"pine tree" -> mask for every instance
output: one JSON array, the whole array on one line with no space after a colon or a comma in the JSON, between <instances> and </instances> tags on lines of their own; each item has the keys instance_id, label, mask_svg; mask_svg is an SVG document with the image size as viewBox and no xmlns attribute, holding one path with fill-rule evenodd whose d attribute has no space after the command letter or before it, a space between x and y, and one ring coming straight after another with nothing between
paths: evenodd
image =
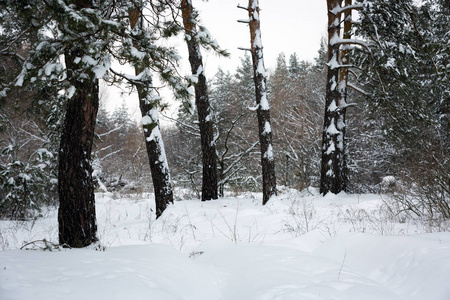
<instances>
[{"instance_id":1,"label":"pine tree","mask_svg":"<svg viewBox=\"0 0 450 300\"><path fill-rule=\"evenodd\" d=\"M345 103L342 103L343 99L339 89L339 72L340 50L340 44L332 41L339 39L341 27L341 21L340 14L336 15L333 11L340 8L341 0L332 0L327 1L328 17L328 57L327 90L325 109L325 114L323 134L321 180L320 192L325 195L327 192L338 193L347 189L347 178L344 154L345 150L344 140L345 120Z\"/></svg>"},{"instance_id":2,"label":"pine tree","mask_svg":"<svg viewBox=\"0 0 450 300\"><path fill-rule=\"evenodd\" d=\"M271 197L277 194L274 157L272 142L272 128L270 120L270 113L269 104L267 96L266 83L267 74L264 65L260 26L260 12L258 0L249 0L248 8L250 33L251 39L251 51L253 66L253 71L255 87L255 92L257 108L256 107L257 114L261 153L261 161L263 180L263 204L267 203Z\"/></svg>"},{"instance_id":3,"label":"pine tree","mask_svg":"<svg viewBox=\"0 0 450 300\"><path fill-rule=\"evenodd\" d=\"M342 0L327 0L328 18L328 55L327 72L326 97L322 143L322 158L321 169L320 192L325 195L329 192L337 194L342 191L346 191L348 184L348 174L346 158L346 140L345 136L346 124L347 95L348 79L347 49L351 45L360 45L367 47L365 43L357 40L351 39L351 11L355 9L360 9L362 5L352 5L352 0L345 0L345 5L342 7ZM342 21L344 24L344 32L342 37L341 28Z\"/></svg>"},{"instance_id":4,"label":"pine tree","mask_svg":"<svg viewBox=\"0 0 450 300\"><path fill-rule=\"evenodd\" d=\"M8 0L7 7L20 23L28 24L18 37L32 34L35 39L27 58L23 60L22 70L15 83L16 86L51 86L66 93L56 93L66 101L59 101L53 98L52 109L61 107L58 103L67 103L59 150L58 190L60 201L58 218L60 243L72 247L85 247L96 240L96 228L93 185L91 172L90 159L98 101L98 76L94 69L101 67L105 61L101 54L104 44L100 42L99 36L104 33L103 29L110 26L100 20L100 9L93 9L92 2L79 0L68 3L61 1L44 2L28 1L15 2ZM59 59L63 53L65 57L65 69ZM7 95L3 89L3 96Z\"/></svg>"},{"instance_id":5,"label":"pine tree","mask_svg":"<svg viewBox=\"0 0 450 300\"><path fill-rule=\"evenodd\" d=\"M37 35L37 39L30 52L15 83L18 86L34 86L38 83L51 83L58 91L57 95L67 103L59 154L59 185L60 207L59 211L60 243L72 247L82 247L88 245L96 240L96 230L91 158L91 153L98 106L98 79L102 78L111 82L116 83L124 80L138 87L138 91L151 107L145 108L144 124L147 128L147 141L151 142L160 137L155 132L154 119L156 109L157 99L151 85L150 69L155 70L164 82L174 89L177 97L187 99L188 91L181 77L177 75L173 67L176 63L179 54L172 48L155 44L158 39L169 37L180 31L176 21L166 22L167 18L161 14L167 9L175 12L176 8L157 1L132 2L73 0L68 3L63 1L38 2L34 1L8 1L8 6L20 21L28 25L27 30L18 36L24 36L29 31L44 33ZM153 32L131 31L129 27L129 11L149 4L152 8ZM111 68L111 56L116 56L120 62L128 61L138 67L145 66L138 76L129 76ZM1 96L6 96L10 85L2 85ZM64 65L59 60L62 54L66 59ZM153 160L162 161L161 154ZM162 175L158 180L166 180ZM51 104L56 108L60 106ZM160 208L157 213L162 213ZM2 53L6 53L2 47Z\"/></svg>"},{"instance_id":6,"label":"pine tree","mask_svg":"<svg viewBox=\"0 0 450 300\"><path fill-rule=\"evenodd\" d=\"M114 110L111 116L111 118L114 123L113 125L115 128L119 128L118 130L121 138L124 139L126 138L126 133L131 129L129 128L133 126L133 121L131 115L129 114L128 107L125 101L126 100L122 100L121 104Z\"/></svg>"},{"instance_id":7,"label":"pine tree","mask_svg":"<svg viewBox=\"0 0 450 300\"><path fill-rule=\"evenodd\" d=\"M135 60L134 64L136 76L140 78L139 82L135 82L139 98L139 103L142 116L142 123L144 132L145 140L155 194L156 210L156 217L158 218L166 208L168 204L173 203L173 192L171 179L163 141L159 126L158 112L160 99L159 95L153 90L152 77L150 67L149 56L145 59L139 60ZM145 46L152 46L146 35L144 28L143 6L139 6L129 12L131 29L131 35L132 41L128 44L141 52Z\"/></svg>"},{"instance_id":8,"label":"pine tree","mask_svg":"<svg viewBox=\"0 0 450 300\"><path fill-rule=\"evenodd\" d=\"M52 86L38 85L34 89L15 87L14 82L21 70L22 64L29 54L30 49L37 37L37 31L30 26L32 11L12 1L3 1L0 15L0 142L0 217L19 219L34 217L43 205L53 205L57 202L56 185L57 146L58 140L54 138L60 118L53 118L51 100L56 98L56 91Z\"/></svg>"},{"instance_id":9,"label":"pine tree","mask_svg":"<svg viewBox=\"0 0 450 300\"><path fill-rule=\"evenodd\" d=\"M241 64L237 67L236 71L235 76L237 82L235 88L244 105L248 107L256 107L255 92L255 85L253 77L253 67L252 62L250 56L246 54L241 60Z\"/></svg>"},{"instance_id":10,"label":"pine tree","mask_svg":"<svg viewBox=\"0 0 450 300\"><path fill-rule=\"evenodd\" d=\"M408 196L401 201L405 206L405 210L420 215L450 218L450 205L448 201L450 165L448 161L449 152L448 113L450 88L448 79L449 63L448 45L449 19L449 10L448 1L426 1L422 3L407 0L399 1L369 0L362 2L361 21L357 26L357 34L371 42L371 53L355 50L355 62L362 70L360 79L370 100L371 113L373 118L380 121L384 134L384 142L388 143L397 151L392 160L393 174L399 176L409 187L407 192Z\"/></svg>"},{"instance_id":11,"label":"pine tree","mask_svg":"<svg viewBox=\"0 0 450 300\"><path fill-rule=\"evenodd\" d=\"M325 69L327 62L328 64L327 57L328 43L326 39L324 38L321 39L320 47L318 51L318 56L314 58L314 63L313 65L316 70L317 71L321 71Z\"/></svg>"},{"instance_id":12,"label":"pine tree","mask_svg":"<svg viewBox=\"0 0 450 300\"><path fill-rule=\"evenodd\" d=\"M289 65L288 69L290 74L295 77L295 76L299 76L299 75L302 71L302 67L299 61L296 53L294 53L290 55L289 60Z\"/></svg>"},{"instance_id":13,"label":"pine tree","mask_svg":"<svg viewBox=\"0 0 450 300\"><path fill-rule=\"evenodd\" d=\"M218 198L218 188L217 171L216 150L213 127L213 121L208 94L208 89L200 49L200 44L199 40L204 32L197 32L196 23L197 13L194 9L190 0L182 0L181 7L185 32L185 38L187 43L192 74L191 80L195 89L195 102L197 110L201 141L203 173L202 190L202 201L210 200Z\"/></svg>"},{"instance_id":14,"label":"pine tree","mask_svg":"<svg viewBox=\"0 0 450 300\"><path fill-rule=\"evenodd\" d=\"M269 84L272 87L269 89L272 103L272 106L279 107L285 105L290 105L285 102L289 98L290 86L289 70L286 62L286 58L284 53L280 53L277 58L276 68L270 77ZM279 119L280 116L275 116L275 119Z\"/></svg>"},{"instance_id":15,"label":"pine tree","mask_svg":"<svg viewBox=\"0 0 450 300\"><path fill-rule=\"evenodd\" d=\"M59 20L59 29L64 35L76 38L87 35L85 39L75 44L69 45L63 50L69 83L73 92L68 98L67 109L65 115L65 123L62 131L59 155L58 186L60 204L58 212L59 234L59 241L61 245L66 245L70 247L86 247L97 240L96 234L97 228L96 223L94 185L92 177L91 154L93 143L95 126L99 103L99 84L97 76L91 68L87 67L83 58L92 59L101 58L90 55L99 51L95 46L98 42L99 36L85 26L91 22L77 23L77 17L88 18L84 13L83 9L93 9L93 3L88 0L76 0L69 3L76 7L66 6L61 3L59 9L63 9L69 14Z\"/></svg>"}]
</instances>

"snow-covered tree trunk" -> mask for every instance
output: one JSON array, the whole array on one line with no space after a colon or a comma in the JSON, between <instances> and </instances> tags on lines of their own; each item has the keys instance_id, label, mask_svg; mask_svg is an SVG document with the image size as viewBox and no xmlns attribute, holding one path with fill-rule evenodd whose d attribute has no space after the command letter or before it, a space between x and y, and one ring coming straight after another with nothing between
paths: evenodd
<instances>
[{"instance_id":1,"label":"snow-covered tree trunk","mask_svg":"<svg viewBox=\"0 0 450 300\"><path fill-rule=\"evenodd\" d=\"M68 80L72 86L73 93L68 101L64 124L60 144L58 178L58 189L60 205L58 213L59 233L59 244L71 247L86 247L97 240L96 235L97 228L96 223L94 188L92 177L91 154L99 102L99 85L94 73L90 71L86 71L80 58L87 54L83 47L83 43L89 44L90 41L86 40L64 51ZM80 4L90 6L86 1ZM74 1L79 9L78 2Z\"/></svg>"},{"instance_id":2,"label":"snow-covered tree trunk","mask_svg":"<svg viewBox=\"0 0 450 300\"><path fill-rule=\"evenodd\" d=\"M327 0L328 18L328 59L327 70L326 99L322 146L322 154L320 192L325 195L329 192L336 193L347 190L347 180L345 156L345 114L346 110L345 95L346 88L345 84L345 80L341 80L340 73L342 66L340 60L341 56L340 49L340 33L341 27L340 12L338 12L341 7L342 0Z\"/></svg>"},{"instance_id":3,"label":"snow-covered tree trunk","mask_svg":"<svg viewBox=\"0 0 450 300\"><path fill-rule=\"evenodd\" d=\"M138 92L139 102L142 118L142 122L145 139L146 148L150 166L155 196L156 210L156 217L158 218L166 208L168 204L173 203L173 192L169 169L159 124L158 111L160 97L155 92L152 85L152 77L150 69L145 65L145 61L140 61L135 64L135 71L136 75L139 79L135 84ZM139 35L144 33L142 29L143 25L140 11L134 10L130 12L131 25L135 38L139 40ZM138 48L138 44L134 43L134 46ZM139 27L135 28L136 24Z\"/></svg>"},{"instance_id":4,"label":"snow-covered tree trunk","mask_svg":"<svg viewBox=\"0 0 450 300\"><path fill-rule=\"evenodd\" d=\"M272 131L270 119L270 113L266 87L266 79L267 75L265 70L263 58L263 50L261 38L259 11L259 0L249 0L248 10L249 14L249 23L251 39L251 50L253 65L255 87L257 110L257 114L261 152L261 160L263 180L263 204L266 204L270 197L277 194L274 158L272 143Z\"/></svg>"},{"instance_id":5,"label":"snow-covered tree trunk","mask_svg":"<svg viewBox=\"0 0 450 300\"><path fill-rule=\"evenodd\" d=\"M204 201L218 198L217 166L216 155L216 148L214 139L213 122L209 101L207 84L202 61L202 57L198 40L195 19L195 12L192 5L191 0L183 0L181 3L182 14L185 31L185 39L187 43L192 74L192 80L194 84L195 92L195 103L197 108L199 125L201 140L203 173L202 190L202 201Z\"/></svg>"},{"instance_id":6,"label":"snow-covered tree trunk","mask_svg":"<svg viewBox=\"0 0 450 300\"><path fill-rule=\"evenodd\" d=\"M155 194L156 210L157 219L161 215L166 208L168 204L173 203L173 193L169 170L163 142L159 126L158 111L159 96L151 89L151 78L146 84L137 86L140 108L142 116L142 122L144 133L147 152L149 160ZM138 69L136 69L136 73L138 73Z\"/></svg>"},{"instance_id":7,"label":"snow-covered tree trunk","mask_svg":"<svg viewBox=\"0 0 450 300\"><path fill-rule=\"evenodd\" d=\"M340 81L339 90L342 100L341 102L344 106L347 102L348 89L349 73L349 68L346 66L349 66L349 55L350 51L353 46L351 45L343 45L341 48L340 70L339 81ZM343 30L343 40L351 40L352 20L352 11L353 10L349 9L344 11ZM345 0L345 7L350 7L353 0ZM343 116L345 124L345 111ZM345 110L345 106L343 109Z\"/></svg>"}]
</instances>

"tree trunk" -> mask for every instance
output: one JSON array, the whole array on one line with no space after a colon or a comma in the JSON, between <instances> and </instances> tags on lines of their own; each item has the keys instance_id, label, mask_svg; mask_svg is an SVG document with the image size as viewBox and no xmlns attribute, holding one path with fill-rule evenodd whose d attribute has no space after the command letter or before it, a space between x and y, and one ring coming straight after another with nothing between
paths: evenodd
<instances>
[{"instance_id":1,"label":"tree trunk","mask_svg":"<svg viewBox=\"0 0 450 300\"><path fill-rule=\"evenodd\" d=\"M145 86L137 86L140 108L143 119L142 120L146 146L152 177L153 184L154 188L156 208L156 217L159 217L167 207L168 204L173 203L173 192L169 169L164 146L159 126L158 113L158 103L159 97L150 90L151 83L146 83Z\"/></svg>"},{"instance_id":2,"label":"tree trunk","mask_svg":"<svg viewBox=\"0 0 450 300\"><path fill-rule=\"evenodd\" d=\"M266 204L270 197L277 194L274 158L272 143L272 133L270 119L270 114L269 105L267 97L266 84L266 73L263 58L263 50L261 40L259 13L259 5L258 0L249 0L248 13L249 11L249 23L251 39L251 49L253 65L255 88L257 108L257 114L261 154L261 160L263 180L263 204Z\"/></svg>"},{"instance_id":3,"label":"tree trunk","mask_svg":"<svg viewBox=\"0 0 450 300\"><path fill-rule=\"evenodd\" d=\"M328 61L326 91L326 100L323 132L322 147L321 177L320 186L320 192L324 195L331 192L336 194L347 189L347 175L345 153L345 119L346 105L345 101L346 87L346 83L342 76L340 70L342 66L341 63L340 43L337 41L340 36L340 14L335 14L330 11L341 5L342 0L327 0L328 16Z\"/></svg>"},{"instance_id":4,"label":"tree trunk","mask_svg":"<svg viewBox=\"0 0 450 300\"><path fill-rule=\"evenodd\" d=\"M154 91L152 87L152 77L149 69L144 60L135 64L135 72L140 78L141 83L136 83L136 87L138 92L139 102L142 118L142 122L145 140L146 148L150 166L155 196L156 212L156 218L160 217L168 204L173 203L173 192L169 169L164 146L159 126L158 109L160 97ZM141 12L138 10L133 10L129 12L130 16L130 23L133 30L137 23L139 27L135 38L139 40L139 34L145 34L142 30L142 23ZM139 49L139 45L135 42L133 46Z\"/></svg>"},{"instance_id":5,"label":"tree trunk","mask_svg":"<svg viewBox=\"0 0 450 300\"><path fill-rule=\"evenodd\" d=\"M181 4L182 14L185 30L191 68L192 73L195 78L194 86L195 90L195 103L197 108L201 141L203 173L202 192L202 201L204 201L218 198L217 166L215 141L214 140L213 122L211 113L206 80L202 62L202 58L199 45L197 38L196 25L194 19L194 11L191 0L183 0Z\"/></svg>"},{"instance_id":6,"label":"tree trunk","mask_svg":"<svg viewBox=\"0 0 450 300\"><path fill-rule=\"evenodd\" d=\"M64 125L60 143L58 179L58 188L60 204L58 213L59 233L59 244L71 247L85 247L97 241L96 234L97 229L96 222L94 187L92 178L91 153L99 101L98 95L99 89L98 82L93 73L82 70L80 64L74 63L75 58L84 56L84 51L78 47L74 47L65 51L65 62L69 81L75 89L75 92L68 102ZM83 71L88 74L88 78L77 76Z\"/></svg>"}]
</instances>

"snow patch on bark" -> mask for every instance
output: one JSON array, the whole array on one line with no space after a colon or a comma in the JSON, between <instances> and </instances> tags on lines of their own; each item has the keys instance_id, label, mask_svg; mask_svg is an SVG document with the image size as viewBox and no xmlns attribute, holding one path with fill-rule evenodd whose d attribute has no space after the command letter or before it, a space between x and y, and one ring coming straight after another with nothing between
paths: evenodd
<instances>
[{"instance_id":1,"label":"snow patch on bark","mask_svg":"<svg viewBox=\"0 0 450 300\"><path fill-rule=\"evenodd\" d=\"M338 131L334 123L334 118L332 118L331 122L326 131L329 135L336 135L340 133L340 131Z\"/></svg>"},{"instance_id":2,"label":"snow patch on bark","mask_svg":"<svg viewBox=\"0 0 450 300\"><path fill-rule=\"evenodd\" d=\"M334 152L335 152L336 149L335 148L334 142L332 140L330 144L328 147L327 151L325 153L328 155Z\"/></svg>"},{"instance_id":3,"label":"snow patch on bark","mask_svg":"<svg viewBox=\"0 0 450 300\"><path fill-rule=\"evenodd\" d=\"M267 160L272 161L274 160L273 149L271 144L269 144L267 149L265 153L264 154L264 158L269 159Z\"/></svg>"},{"instance_id":4,"label":"snow patch on bark","mask_svg":"<svg viewBox=\"0 0 450 300\"><path fill-rule=\"evenodd\" d=\"M337 110L338 108L336 104L336 102L337 101L333 100L328 107L328 111L331 112L333 112Z\"/></svg>"},{"instance_id":5,"label":"snow patch on bark","mask_svg":"<svg viewBox=\"0 0 450 300\"><path fill-rule=\"evenodd\" d=\"M261 134L268 134L272 132L271 128L271 124L267 121L266 120L264 127L263 133Z\"/></svg>"},{"instance_id":6,"label":"snow patch on bark","mask_svg":"<svg viewBox=\"0 0 450 300\"><path fill-rule=\"evenodd\" d=\"M72 98L76 90L77 89L73 86L72 86L68 88L67 93L67 98L70 99Z\"/></svg>"},{"instance_id":7,"label":"snow patch on bark","mask_svg":"<svg viewBox=\"0 0 450 300\"><path fill-rule=\"evenodd\" d=\"M330 60L327 64L331 70L336 69L340 67L340 65L336 56L336 54L333 54L332 58Z\"/></svg>"}]
</instances>

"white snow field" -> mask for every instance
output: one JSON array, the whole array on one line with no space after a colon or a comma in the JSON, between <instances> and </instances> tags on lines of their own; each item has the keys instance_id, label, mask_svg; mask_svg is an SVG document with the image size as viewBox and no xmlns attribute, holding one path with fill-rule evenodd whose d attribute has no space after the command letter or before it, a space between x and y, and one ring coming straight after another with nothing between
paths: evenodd
<instances>
[{"instance_id":1,"label":"white snow field","mask_svg":"<svg viewBox=\"0 0 450 300\"><path fill-rule=\"evenodd\" d=\"M175 201L158 221L150 210L154 207L152 195L128 196L118 197L112 194L96 194L99 244L85 249L55 249L43 252L44 240L57 243L57 210L50 210L37 220L26 222L0 221L0 296L2 300L80 299L225 300L306 300L312 299L372 300L450 300L450 232L435 232L430 228L411 221L397 222L398 218L387 209L385 203L388 199L379 195L328 195L322 198L313 190L301 192L286 191L262 207L260 193L205 202L194 200ZM36 240L21 250L22 245Z\"/></svg>"}]
</instances>

